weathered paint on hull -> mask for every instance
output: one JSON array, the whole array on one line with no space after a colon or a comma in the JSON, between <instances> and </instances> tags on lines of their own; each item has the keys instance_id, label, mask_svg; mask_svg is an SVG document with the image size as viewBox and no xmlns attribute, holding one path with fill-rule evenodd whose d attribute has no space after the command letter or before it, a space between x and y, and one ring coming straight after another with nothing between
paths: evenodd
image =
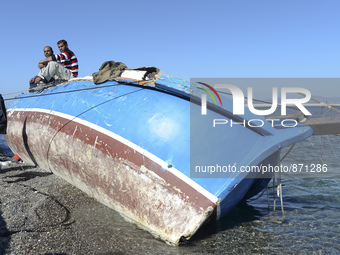
<instances>
[{"instance_id":1,"label":"weathered paint on hull","mask_svg":"<svg viewBox=\"0 0 340 255\"><path fill-rule=\"evenodd\" d=\"M216 200L209 198L150 158L124 143L97 128L92 125L86 125L85 121L70 120L66 115L35 111L15 109L8 111L9 128L7 136L9 145L14 152L19 154L24 161L33 164L38 164L41 168L48 169L106 205L110 207L136 222L141 227L149 231L156 237L171 243L178 244L182 238L189 239L208 218L216 207Z\"/></svg>"},{"instance_id":2,"label":"weathered paint on hull","mask_svg":"<svg viewBox=\"0 0 340 255\"><path fill-rule=\"evenodd\" d=\"M259 129L242 127L238 125L227 131L215 141L205 145L204 155L191 153L191 147L201 148L201 140L191 136L191 124L192 108L200 114L200 106L194 103L191 108L189 100L190 90L187 83L166 76L157 80L155 87L148 87L111 81L99 87L90 81L76 81L53 87L40 93L18 96L14 104L8 108L8 134L6 139L12 150L21 156L24 161L50 170L103 203L116 210L156 236L170 243L177 244L182 238L189 239L203 223L210 219L223 217L241 201L254 195L266 186L271 176L267 179L262 175L257 176L235 173L226 178L217 178L210 176L191 178L190 164L192 160L199 165L209 165L207 159L214 163L217 158L228 164L242 166L256 166L264 164L278 165L280 148L307 138L312 133L312 129L304 128L277 130L268 123ZM231 116L232 102L226 102L226 109L212 107L208 115L210 119ZM210 130L209 121L199 121L198 135L203 138ZM244 117L249 119L256 118L248 113Z\"/></svg>"}]
</instances>

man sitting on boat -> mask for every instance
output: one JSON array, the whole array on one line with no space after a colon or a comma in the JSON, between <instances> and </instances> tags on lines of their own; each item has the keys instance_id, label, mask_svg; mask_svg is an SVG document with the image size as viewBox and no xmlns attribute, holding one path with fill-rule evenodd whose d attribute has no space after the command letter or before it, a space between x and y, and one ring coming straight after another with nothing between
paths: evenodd
<instances>
[{"instance_id":1,"label":"man sitting on boat","mask_svg":"<svg viewBox=\"0 0 340 255\"><path fill-rule=\"evenodd\" d=\"M45 59L39 62L38 67L42 69L39 74L35 77L30 80L30 83L36 83L36 88L33 84L29 87L34 91L36 91L44 88L48 86L53 86L57 82L61 82L69 80L74 77L78 77L78 62L76 57L74 53L68 48L68 44L66 40L59 40L57 44L61 54L53 54Z\"/></svg>"},{"instance_id":2,"label":"man sitting on boat","mask_svg":"<svg viewBox=\"0 0 340 255\"><path fill-rule=\"evenodd\" d=\"M47 58L53 55L54 54L53 50L51 46L45 46L43 50L44 52L45 57ZM32 78L31 78L29 82L31 86L35 87L37 83L38 83L40 82L36 82L36 78L38 78L38 75L36 76ZM38 64L38 68L41 69L44 67L46 67L46 64ZM40 72L39 75L41 72L40 70Z\"/></svg>"}]
</instances>

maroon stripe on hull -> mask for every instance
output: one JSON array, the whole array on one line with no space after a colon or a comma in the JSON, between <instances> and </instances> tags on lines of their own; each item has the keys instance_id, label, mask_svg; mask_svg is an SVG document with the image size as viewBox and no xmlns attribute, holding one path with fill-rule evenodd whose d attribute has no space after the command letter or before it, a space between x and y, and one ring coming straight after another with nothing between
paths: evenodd
<instances>
[{"instance_id":1,"label":"maroon stripe on hull","mask_svg":"<svg viewBox=\"0 0 340 255\"><path fill-rule=\"evenodd\" d=\"M137 151L107 135L85 125L54 115L40 112L15 111L8 113L8 133L6 139L13 150L26 161L37 164L41 167L52 171L105 204L137 222L139 226L148 230L156 236L173 243L178 243L182 236L190 238L209 216L216 205L203 195L170 172L165 170L159 165Z\"/></svg>"}]
</instances>

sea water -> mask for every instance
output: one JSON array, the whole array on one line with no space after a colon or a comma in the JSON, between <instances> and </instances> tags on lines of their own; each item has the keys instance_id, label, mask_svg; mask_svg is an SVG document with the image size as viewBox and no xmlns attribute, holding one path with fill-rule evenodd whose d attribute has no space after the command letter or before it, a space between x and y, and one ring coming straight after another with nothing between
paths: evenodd
<instances>
[{"instance_id":1,"label":"sea water","mask_svg":"<svg viewBox=\"0 0 340 255\"><path fill-rule=\"evenodd\" d=\"M310 167L318 164L323 165L327 165L327 170L333 174L311 172L300 177L298 173L293 173L282 178L283 190L282 194L285 219L282 223L275 223L274 218L282 221L282 213L280 201L276 195L276 214L273 213L273 202L274 196L272 190L270 190L269 201L269 211L267 195L263 196L257 200L249 203L259 210L261 215L253 226L255 230L268 235L268 249L272 251L282 252L284 251L293 254L303 252L306 254L340 254L340 143L340 136L329 135L325 136L314 136L295 145L293 149L283 161L282 164L297 164Z\"/></svg>"}]
</instances>

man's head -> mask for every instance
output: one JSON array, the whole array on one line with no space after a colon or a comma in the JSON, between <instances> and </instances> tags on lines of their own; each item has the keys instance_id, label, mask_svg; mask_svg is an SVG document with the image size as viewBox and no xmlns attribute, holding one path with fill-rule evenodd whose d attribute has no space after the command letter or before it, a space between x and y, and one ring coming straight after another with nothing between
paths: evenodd
<instances>
[{"instance_id":1,"label":"man's head","mask_svg":"<svg viewBox=\"0 0 340 255\"><path fill-rule=\"evenodd\" d=\"M61 53L65 52L68 48L68 45L66 40L61 40L57 42L58 47Z\"/></svg>"},{"instance_id":2,"label":"man's head","mask_svg":"<svg viewBox=\"0 0 340 255\"><path fill-rule=\"evenodd\" d=\"M44 54L46 58L52 56L53 55L53 51L52 47L48 46L45 46L44 49Z\"/></svg>"}]
</instances>

